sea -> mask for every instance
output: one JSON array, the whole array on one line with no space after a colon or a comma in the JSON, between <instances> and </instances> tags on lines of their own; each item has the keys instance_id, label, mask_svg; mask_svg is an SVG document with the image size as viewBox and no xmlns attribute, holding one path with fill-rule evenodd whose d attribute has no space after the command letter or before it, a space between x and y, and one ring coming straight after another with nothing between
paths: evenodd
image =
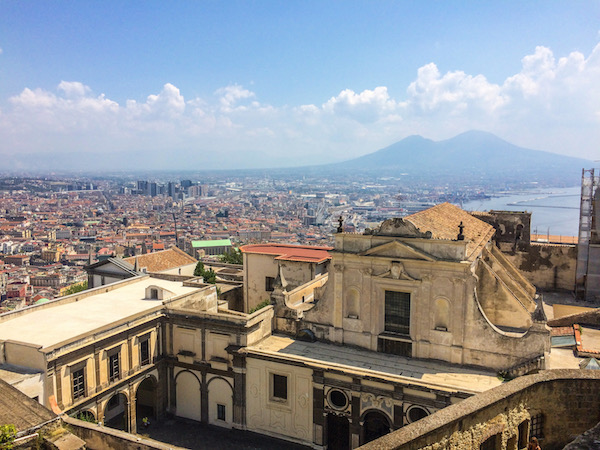
<instances>
[{"instance_id":1,"label":"sea","mask_svg":"<svg viewBox=\"0 0 600 450\"><path fill-rule=\"evenodd\" d=\"M488 211L492 210L527 211L532 213L531 233L567 236L578 236L581 187L571 187L569 188L554 188L534 189L525 191L494 193L492 198L467 202L462 204L462 209L469 211Z\"/></svg>"}]
</instances>

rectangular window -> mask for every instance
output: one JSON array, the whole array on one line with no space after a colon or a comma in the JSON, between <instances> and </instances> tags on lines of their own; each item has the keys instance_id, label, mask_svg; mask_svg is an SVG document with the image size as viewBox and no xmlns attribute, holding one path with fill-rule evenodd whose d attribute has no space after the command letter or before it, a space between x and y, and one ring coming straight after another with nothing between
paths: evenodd
<instances>
[{"instance_id":1,"label":"rectangular window","mask_svg":"<svg viewBox=\"0 0 600 450\"><path fill-rule=\"evenodd\" d=\"M272 399L281 401L283 400L287 400L288 396L287 387L287 376L280 375L276 374L272 374Z\"/></svg>"},{"instance_id":2,"label":"rectangular window","mask_svg":"<svg viewBox=\"0 0 600 450\"><path fill-rule=\"evenodd\" d=\"M543 438L543 429L544 417L542 413L531 416L530 434L530 438L535 437L539 439Z\"/></svg>"},{"instance_id":3,"label":"rectangular window","mask_svg":"<svg viewBox=\"0 0 600 450\"><path fill-rule=\"evenodd\" d=\"M270 292L274 290L274 286L275 278L271 277L266 277L265 280L265 291Z\"/></svg>"},{"instance_id":4,"label":"rectangular window","mask_svg":"<svg viewBox=\"0 0 600 450\"><path fill-rule=\"evenodd\" d=\"M76 400L85 396L85 377L84 373L85 367L80 369L72 372L73 399Z\"/></svg>"},{"instance_id":5,"label":"rectangular window","mask_svg":"<svg viewBox=\"0 0 600 450\"><path fill-rule=\"evenodd\" d=\"M150 364L150 352L149 339L147 339L140 342L140 365L143 366L149 364Z\"/></svg>"},{"instance_id":6,"label":"rectangular window","mask_svg":"<svg viewBox=\"0 0 600 450\"><path fill-rule=\"evenodd\" d=\"M225 421L226 419L226 409L225 405L219 404L217 404L217 419L220 420Z\"/></svg>"},{"instance_id":7,"label":"rectangular window","mask_svg":"<svg viewBox=\"0 0 600 450\"><path fill-rule=\"evenodd\" d=\"M109 356L109 379L111 382L119 379L120 377L119 362L119 353L115 353L115 354Z\"/></svg>"},{"instance_id":8,"label":"rectangular window","mask_svg":"<svg viewBox=\"0 0 600 450\"><path fill-rule=\"evenodd\" d=\"M390 291L385 291L385 331L395 333L406 335L410 335L410 293Z\"/></svg>"},{"instance_id":9,"label":"rectangular window","mask_svg":"<svg viewBox=\"0 0 600 450\"><path fill-rule=\"evenodd\" d=\"M528 432L527 434L529 422L526 420L522 422L521 422L518 427L518 448L521 449L527 448L528 442Z\"/></svg>"}]
</instances>

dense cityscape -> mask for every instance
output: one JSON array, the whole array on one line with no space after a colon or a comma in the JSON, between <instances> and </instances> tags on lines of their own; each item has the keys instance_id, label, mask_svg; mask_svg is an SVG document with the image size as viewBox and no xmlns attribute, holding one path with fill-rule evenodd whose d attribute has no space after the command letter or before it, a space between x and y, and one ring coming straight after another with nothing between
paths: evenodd
<instances>
[{"instance_id":1,"label":"dense cityscape","mask_svg":"<svg viewBox=\"0 0 600 450\"><path fill-rule=\"evenodd\" d=\"M149 180L138 180L48 176L44 177L7 177L0 179L0 256L4 264L0 276L1 308L8 311L45 299L51 299L71 292L86 281L84 266L112 256L125 257L144 254L176 246L195 257L200 257L191 242L226 240L229 247L250 243L269 242L310 245L331 245L339 217L343 218L345 230L361 232L388 218L404 216L444 201L455 203L486 197L483 187L408 186L399 179L387 178L368 181L334 181L304 177L299 179L264 176L207 177L205 181L187 180L169 181L165 175Z\"/></svg>"},{"instance_id":2,"label":"dense cityscape","mask_svg":"<svg viewBox=\"0 0 600 450\"><path fill-rule=\"evenodd\" d=\"M597 167L600 136L600 1L546 2L252 1L203 2L119 1L87 2L0 1L0 449L29 450L583 450L600 448L600 171Z\"/></svg>"}]
</instances>

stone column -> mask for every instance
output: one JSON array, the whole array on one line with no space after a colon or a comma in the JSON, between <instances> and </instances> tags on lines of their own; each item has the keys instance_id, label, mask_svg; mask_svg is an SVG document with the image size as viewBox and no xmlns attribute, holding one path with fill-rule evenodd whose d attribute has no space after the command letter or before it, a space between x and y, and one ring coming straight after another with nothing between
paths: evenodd
<instances>
[{"instance_id":1,"label":"stone column","mask_svg":"<svg viewBox=\"0 0 600 450\"><path fill-rule=\"evenodd\" d=\"M239 425L244 429L246 425L246 414L245 416L246 408L246 376L245 369L243 366L245 361L241 356L234 354L233 357L234 387L233 392L233 423Z\"/></svg>"},{"instance_id":2,"label":"stone column","mask_svg":"<svg viewBox=\"0 0 600 450\"><path fill-rule=\"evenodd\" d=\"M201 422L205 423L209 423L209 412L208 391L206 375L206 370L202 368L201 384L200 388L201 398Z\"/></svg>"},{"instance_id":3,"label":"stone column","mask_svg":"<svg viewBox=\"0 0 600 450\"><path fill-rule=\"evenodd\" d=\"M321 371L313 371L313 443L317 446L323 446L324 444L326 434L326 416L324 410L324 394L323 389L324 373Z\"/></svg>"},{"instance_id":4,"label":"stone column","mask_svg":"<svg viewBox=\"0 0 600 450\"><path fill-rule=\"evenodd\" d=\"M135 391L133 385L129 384L129 400L127 405L127 409L129 429L128 431L131 433L137 433L137 427L136 406L136 402Z\"/></svg>"},{"instance_id":5,"label":"stone column","mask_svg":"<svg viewBox=\"0 0 600 450\"><path fill-rule=\"evenodd\" d=\"M104 424L104 408L102 408L102 403L100 399L97 399L96 402L96 406L97 416L96 418L98 423Z\"/></svg>"}]
</instances>

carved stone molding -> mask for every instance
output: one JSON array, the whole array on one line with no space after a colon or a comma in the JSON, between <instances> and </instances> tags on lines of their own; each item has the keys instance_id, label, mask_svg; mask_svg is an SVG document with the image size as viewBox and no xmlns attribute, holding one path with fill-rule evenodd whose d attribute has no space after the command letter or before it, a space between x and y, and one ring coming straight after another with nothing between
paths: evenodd
<instances>
[{"instance_id":1,"label":"carved stone molding","mask_svg":"<svg viewBox=\"0 0 600 450\"><path fill-rule=\"evenodd\" d=\"M376 396L370 393L363 393L361 396L361 416L364 411L371 409L378 409L383 411L387 413L390 418L393 418L393 407L394 405L392 397Z\"/></svg>"}]
</instances>

